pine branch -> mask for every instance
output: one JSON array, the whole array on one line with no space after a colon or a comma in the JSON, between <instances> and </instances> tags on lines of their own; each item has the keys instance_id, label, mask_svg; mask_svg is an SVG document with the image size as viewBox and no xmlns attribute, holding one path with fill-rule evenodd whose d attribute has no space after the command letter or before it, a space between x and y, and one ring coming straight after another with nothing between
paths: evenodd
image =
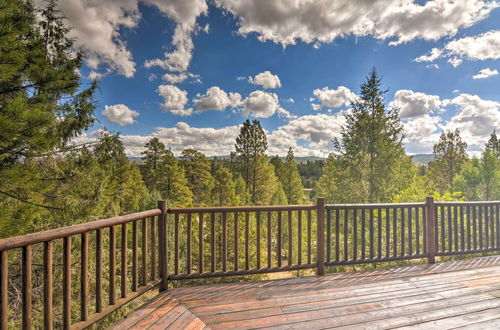
<instances>
[{"instance_id":1,"label":"pine branch","mask_svg":"<svg viewBox=\"0 0 500 330\"><path fill-rule=\"evenodd\" d=\"M64 211L64 209L63 208L59 208L46 205L40 204L33 202L30 201L24 198L19 197L7 192L1 191L0 190L0 194L2 194L8 197L12 198L21 202L39 207L41 207L50 210Z\"/></svg>"}]
</instances>

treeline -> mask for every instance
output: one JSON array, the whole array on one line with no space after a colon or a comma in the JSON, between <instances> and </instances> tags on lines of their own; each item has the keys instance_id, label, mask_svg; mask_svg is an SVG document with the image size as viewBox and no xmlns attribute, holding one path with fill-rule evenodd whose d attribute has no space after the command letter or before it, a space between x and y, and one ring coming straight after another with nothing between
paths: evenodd
<instances>
[{"instance_id":1,"label":"treeline","mask_svg":"<svg viewBox=\"0 0 500 330\"><path fill-rule=\"evenodd\" d=\"M156 137L145 143L141 165L129 162L119 135L103 131L94 143L78 146L71 145L71 139L89 128L94 121L96 82L84 87L77 72L83 65L84 55L67 36L69 31L52 0L44 10L34 9L30 2L22 0L0 1L0 200L0 237L8 236L137 211L154 207L158 199L167 199L172 206L303 204L309 196L304 196L304 187L313 188L313 195L325 197L327 202L386 202L423 201L425 196L431 194L440 199L499 200L500 189L499 140L493 131L480 158L469 159L466 152L467 143L461 139L459 131L444 132L434 148L434 160L427 166L419 169L405 153L403 142L404 135L398 109L387 109L384 100L384 94L378 74L374 69L361 85L360 99L354 100L339 139L334 141L335 146L328 159L297 164L291 147L285 160L267 155L267 138L258 120L244 121L229 159L210 160L198 150L187 149L177 156Z\"/></svg>"}]
</instances>

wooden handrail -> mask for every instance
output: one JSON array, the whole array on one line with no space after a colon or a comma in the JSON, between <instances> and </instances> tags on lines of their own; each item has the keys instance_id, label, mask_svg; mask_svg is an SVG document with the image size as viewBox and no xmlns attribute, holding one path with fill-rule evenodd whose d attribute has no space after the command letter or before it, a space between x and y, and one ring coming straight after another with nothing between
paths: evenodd
<instances>
[{"instance_id":1,"label":"wooden handrail","mask_svg":"<svg viewBox=\"0 0 500 330\"><path fill-rule=\"evenodd\" d=\"M54 240L96 230L118 225L145 218L160 215L161 211L158 209L153 209L151 210L115 217L74 225L23 235L0 239L0 251L2 251L25 246Z\"/></svg>"},{"instance_id":2,"label":"wooden handrail","mask_svg":"<svg viewBox=\"0 0 500 330\"><path fill-rule=\"evenodd\" d=\"M264 206L231 206L209 207L199 207L177 208L169 208L166 213L173 214L177 214L200 213L213 213L236 212L258 212L256 211L264 212L273 211L306 210L315 210L317 205L266 205Z\"/></svg>"}]
</instances>

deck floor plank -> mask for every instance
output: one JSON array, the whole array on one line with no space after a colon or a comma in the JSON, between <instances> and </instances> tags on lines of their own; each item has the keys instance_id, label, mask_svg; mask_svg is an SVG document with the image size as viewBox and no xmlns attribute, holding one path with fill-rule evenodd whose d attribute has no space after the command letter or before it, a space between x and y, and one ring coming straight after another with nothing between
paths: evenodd
<instances>
[{"instance_id":1,"label":"deck floor plank","mask_svg":"<svg viewBox=\"0 0 500 330\"><path fill-rule=\"evenodd\" d=\"M314 276L297 278L172 289L160 295L129 315L126 319L114 325L112 329L242 329L270 328L277 329L323 329L328 328L373 329L407 328L430 329L450 329L454 328L487 329L500 327L500 256L491 256L430 265L422 265L360 272L329 274L321 277Z\"/></svg>"}]
</instances>

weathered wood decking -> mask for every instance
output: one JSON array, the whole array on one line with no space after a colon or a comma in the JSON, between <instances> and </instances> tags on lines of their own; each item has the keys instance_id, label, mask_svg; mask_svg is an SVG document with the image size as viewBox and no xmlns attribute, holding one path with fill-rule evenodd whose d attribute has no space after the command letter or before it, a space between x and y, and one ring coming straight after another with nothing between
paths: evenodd
<instances>
[{"instance_id":1,"label":"weathered wood decking","mask_svg":"<svg viewBox=\"0 0 500 330\"><path fill-rule=\"evenodd\" d=\"M425 329L472 328L500 328L500 256L492 256L431 265L425 264L393 269L346 273L245 283L239 283L172 289L161 294L115 325L112 329L200 329L205 328L220 329L235 328L239 329L256 328L316 329L340 327L360 329L365 328L381 329L386 328L413 327Z\"/></svg>"}]
</instances>

